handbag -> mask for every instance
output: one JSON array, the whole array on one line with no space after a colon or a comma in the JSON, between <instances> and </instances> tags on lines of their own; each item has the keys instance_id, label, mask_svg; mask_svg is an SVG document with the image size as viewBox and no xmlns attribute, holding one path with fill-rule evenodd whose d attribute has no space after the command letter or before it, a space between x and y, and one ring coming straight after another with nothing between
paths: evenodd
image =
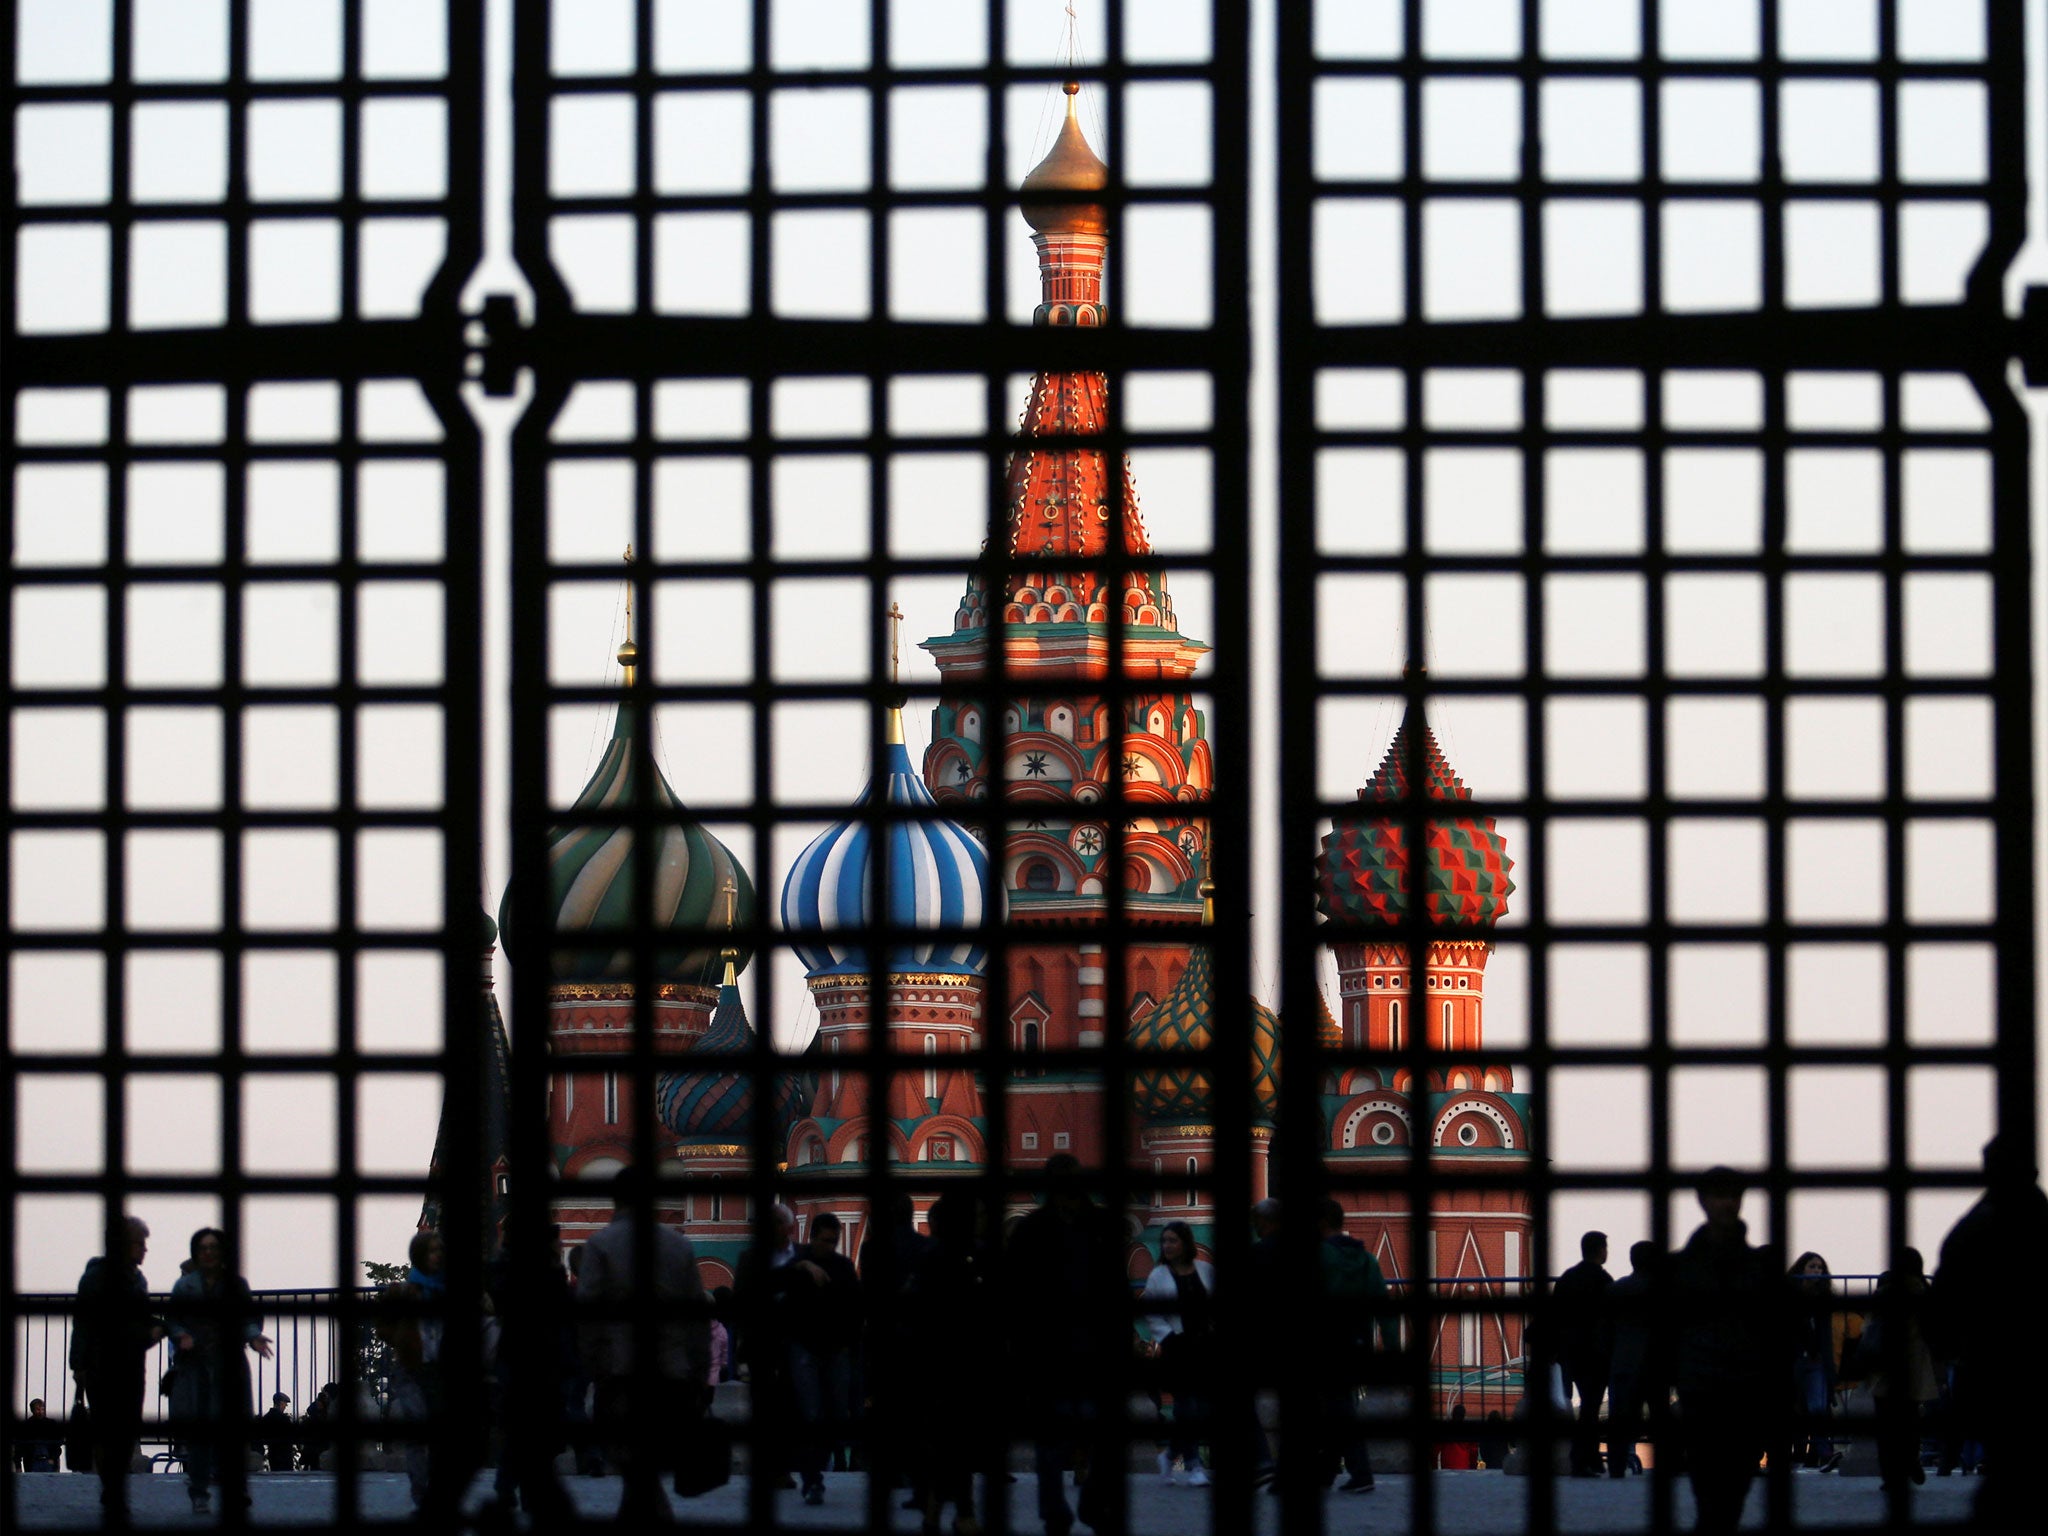
<instances>
[{"instance_id":1,"label":"handbag","mask_svg":"<svg viewBox=\"0 0 2048 1536\"><path fill-rule=\"evenodd\" d=\"M727 1485L731 1476L732 1452L730 1430L721 1422L706 1412L698 1418L690 1433L683 1438L676 1465L674 1484L677 1494L684 1497L697 1497Z\"/></svg>"}]
</instances>

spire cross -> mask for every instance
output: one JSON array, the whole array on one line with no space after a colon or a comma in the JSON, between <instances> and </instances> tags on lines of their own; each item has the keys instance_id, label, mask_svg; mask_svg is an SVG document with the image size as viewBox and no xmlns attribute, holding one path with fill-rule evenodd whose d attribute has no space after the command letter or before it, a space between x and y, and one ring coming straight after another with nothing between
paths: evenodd
<instances>
[{"instance_id":1,"label":"spire cross","mask_svg":"<svg viewBox=\"0 0 2048 1536\"><path fill-rule=\"evenodd\" d=\"M623 670L626 687L631 688L635 680L637 660L637 647L633 638L632 606L633 600L633 583L629 573L625 594L625 637L617 652L617 659ZM630 543L625 548L624 561L630 567L635 556Z\"/></svg>"},{"instance_id":2,"label":"spire cross","mask_svg":"<svg viewBox=\"0 0 2048 1536\"><path fill-rule=\"evenodd\" d=\"M905 616L898 603L892 600L891 606L886 615L890 628L890 667L892 684L900 682L900 627Z\"/></svg>"},{"instance_id":3,"label":"spire cross","mask_svg":"<svg viewBox=\"0 0 2048 1536\"><path fill-rule=\"evenodd\" d=\"M730 930L736 928L736 900L737 888L735 878L728 872L721 886L725 908L725 926L728 931L728 943L721 951L721 957L724 962L723 985L730 986L736 985L736 964L739 957L739 949L730 942Z\"/></svg>"}]
</instances>

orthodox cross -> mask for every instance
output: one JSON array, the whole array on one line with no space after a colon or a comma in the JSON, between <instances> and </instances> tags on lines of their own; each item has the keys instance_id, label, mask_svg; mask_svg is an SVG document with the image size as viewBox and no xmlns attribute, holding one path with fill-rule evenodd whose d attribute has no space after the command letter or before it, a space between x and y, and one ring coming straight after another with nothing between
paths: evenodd
<instances>
[{"instance_id":1,"label":"orthodox cross","mask_svg":"<svg viewBox=\"0 0 2048 1536\"><path fill-rule=\"evenodd\" d=\"M633 639L632 614L633 584L629 573L625 596L625 637L617 653L617 660L624 670L626 684L629 688L634 684L637 659L637 647ZM630 567L634 557L633 549L629 542L624 551L624 562Z\"/></svg>"},{"instance_id":2,"label":"orthodox cross","mask_svg":"<svg viewBox=\"0 0 2048 1536\"><path fill-rule=\"evenodd\" d=\"M899 604L892 600L891 606L886 616L890 626L890 664L892 684L900 681L900 626L905 616L900 608Z\"/></svg>"}]
</instances>

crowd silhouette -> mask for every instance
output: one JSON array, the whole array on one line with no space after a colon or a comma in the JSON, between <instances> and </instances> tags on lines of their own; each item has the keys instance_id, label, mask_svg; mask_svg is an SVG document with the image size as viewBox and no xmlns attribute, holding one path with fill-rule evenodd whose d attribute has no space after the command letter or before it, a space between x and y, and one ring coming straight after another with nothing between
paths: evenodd
<instances>
[{"instance_id":1,"label":"crowd silhouette","mask_svg":"<svg viewBox=\"0 0 2048 1536\"><path fill-rule=\"evenodd\" d=\"M376 1328L393 1361L381 1434L401 1440L415 1507L449 1518L492 1452L485 1422L497 1421L495 1498L546 1520L571 1509L556 1460L566 1449L577 1472L622 1475L621 1519L648 1524L731 1479L735 1435L713 1404L724 1383L746 1382L750 1477L822 1505L840 1473L856 1468L899 1493L927 1531L979 1536L977 1492L1007 1478L1007 1444L1031 1444L1037 1518L1049 1536L1127 1528L1134 1392L1161 1404L1159 1478L1199 1488L1233 1455L1256 1483L1374 1491L1370 1444L1408 1437L1405 1420L1361 1415L1361 1389L1423 1382L1402 1316L1431 1303L1399 1301L1333 1199L1316 1209L1316 1285L1288 1285L1289 1213L1270 1198L1254 1206L1241 1295L1182 1220L1158 1225L1150 1274L1134 1289L1124 1223L1094 1199L1092 1177L1065 1153L1046 1164L1040 1202L1002 1235L987 1202L963 1187L931 1205L920 1233L910 1196L894 1191L880 1202L855 1264L837 1216L819 1215L801 1240L790 1208L774 1204L731 1289L707 1293L690 1236L656 1217L654 1183L635 1168L615 1176L612 1220L566 1257L555 1229L523 1272L501 1256L475 1296L452 1293L442 1234L418 1232L404 1277L384 1288ZM1571 1476L1627 1478L1653 1458L1685 1472L1702 1533L1734 1530L1759 1469L1775 1462L1822 1475L1841 1471L1852 1434L1873 1441L1882 1489L1896 1496L1934 1471L1980 1473L1979 1517L2016 1519L2023 1458L2042 1430L2038 1393L2012 1365L2014 1294L2048 1265L2048 1207L2029 1157L1997 1140L1985 1152L1986 1191L1942 1243L1934 1273L1906 1247L1868 1296L1841 1293L1823 1255L1783 1256L1748 1239L1742 1175L1716 1168L1697 1183L1701 1221L1675 1252L1633 1243L1626 1276L1611 1276L1607 1234L1584 1233L1578 1262L1523 1305L1529 1318L1522 1402L1511 1417L1432 1398L1432 1464L1448 1472L1523 1467L1555 1446ZM323 1468L340 1438L337 1386L327 1384L297 1422L282 1391L253 1418L248 1354L271 1352L226 1231L203 1227L159 1316L144 1277L149 1229L119 1217L78 1285L70 1356L76 1401L61 1425L38 1398L11 1433L11 1461L23 1473L98 1469L104 1502L123 1506L154 1350L168 1337L173 1365L158 1383L195 1512L210 1510L213 1490L247 1505L249 1448L274 1472ZM1315 1311L1314 1432L1282 1437L1277 1457L1253 1390L1277 1379L1275 1320L1290 1306ZM1234 1300L1251 1326L1250 1350L1233 1358L1227 1323ZM1841 1412L1858 1388L1873 1406L1863 1418Z\"/></svg>"}]
</instances>

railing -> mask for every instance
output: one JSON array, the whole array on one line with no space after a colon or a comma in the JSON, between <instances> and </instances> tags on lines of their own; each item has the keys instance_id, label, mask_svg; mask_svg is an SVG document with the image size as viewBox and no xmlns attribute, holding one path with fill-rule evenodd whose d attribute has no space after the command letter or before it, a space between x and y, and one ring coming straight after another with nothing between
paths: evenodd
<instances>
[{"instance_id":1,"label":"railing","mask_svg":"<svg viewBox=\"0 0 2048 1536\"><path fill-rule=\"evenodd\" d=\"M295 1422L325 1383L342 1381L343 1329L334 1316L341 1291L334 1289L254 1291L263 1331L274 1341L274 1356L266 1361L251 1353L253 1412L262 1413L277 1390L288 1394ZM68 1417L73 1394L69 1355L74 1297L64 1294L23 1295L16 1325L15 1411L26 1417L29 1400L42 1397L53 1420ZM1524 1395L1525 1356L1517 1349L1498 1358L1444 1361L1431 1373L1437 1407L1446 1416L1452 1403L1464 1403L1473 1438L1479 1439L1488 1412L1496 1410L1511 1421ZM1389 1280L1390 1297L1397 1303L1418 1284L1446 1294L1436 1315L1456 1339L1456 1318L1492 1294L1504 1304L1486 1316L1515 1319L1517 1326L1503 1335L1519 1343L1523 1307L1549 1284L1530 1276ZM355 1324L367 1413L380 1413L389 1385L375 1365L378 1352L368 1323ZM165 1342L153 1350L144 1414L146 1427L162 1422L168 1405L154 1387L170 1363L170 1346ZM1830 1277L1839 1301L1868 1302L1880 1277L1872 1273ZM167 1305L167 1296L154 1296L153 1310ZM374 1295L374 1287L356 1290L359 1299Z\"/></svg>"},{"instance_id":2,"label":"railing","mask_svg":"<svg viewBox=\"0 0 2048 1536\"><path fill-rule=\"evenodd\" d=\"M252 1297L264 1332L274 1344L271 1360L249 1353L254 1412L267 1410L272 1395L280 1390L289 1396L295 1422L310 1405L322 1386L343 1378L344 1327L336 1319L339 1288L254 1291ZM30 1400L42 1398L52 1419L68 1418L74 1394L69 1362L74 1298L67 1294L22 1295L15 1325L15 1411L26 1417ZM168 1404L155 1388L171 1362L171 1346L165 1341L153 1349L144 1404L145 1440L158 1439L148 1429L166 1417ZM377 1349L368 1323L358 1323L354 1347L361 1351L363 1387L379 1407L389 1390L373 1365ZM152 1296L152 1311L167 1307L169 1296ZM357 1297L374 1295L374 1288L358 1288Z\"/></svg>"}]
</instances>

